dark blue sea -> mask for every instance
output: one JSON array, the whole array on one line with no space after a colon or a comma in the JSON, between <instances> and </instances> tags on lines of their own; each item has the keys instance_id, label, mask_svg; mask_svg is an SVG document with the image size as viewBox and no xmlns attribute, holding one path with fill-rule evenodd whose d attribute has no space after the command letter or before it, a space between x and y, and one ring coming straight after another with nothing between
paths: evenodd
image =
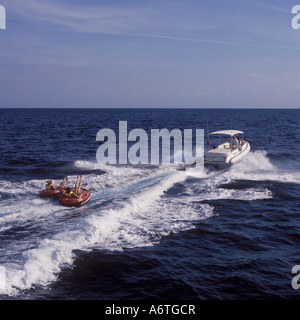
<instances>
[{"instance_id":1,"label":"dark blue sea","mask_svg":"<svg viewBox=\"0 0 300 320\"><path fill-rule=\"evenodd\" d=\"M292 288L292 268L300 263L300 110L293 109L101 109L0 109L1 154L0 165L0 299L35 300L41 299L136 300L148 299L159 300L287 300L300 298L300 291ZM251 151L244 160L224 171L190 168L185 171L176 171L176 164L110 165L97 163L96 152L101 143L95 139L99 129L110 128L117 133L120 120L127 121L128 129L141 128L150 133L151 129L202 129L212 131L234 128L245 132L245 138L251 145ZM89 203L79 208L63 207L57 200L40 198L39 193L45 186L45 179L53 179L55 184L60 183L64 176L69 176L69 186L75 185L77 174L83 174L83 187L91 190L92 197Z\"/></svg>"}]
</instances>

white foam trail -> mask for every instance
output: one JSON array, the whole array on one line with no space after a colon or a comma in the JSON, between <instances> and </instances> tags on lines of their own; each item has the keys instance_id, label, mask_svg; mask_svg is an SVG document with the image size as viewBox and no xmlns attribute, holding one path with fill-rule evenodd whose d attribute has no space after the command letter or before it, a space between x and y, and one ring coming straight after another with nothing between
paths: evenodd
<instances>
[{"instance_id":1,"label":"white foam trail","mask_svg":"<svg viewBox=\"0 0 300 320\"><path fill-rule=\"evenodd\" d=\"M259 181L267 181L265 180L283 182L300 183L300 171L295 168L292 172L286 168L279 168L272 164L268 157L266 151L254 151L256 152L251 152L240 162L236 164L230 168L230 176L234 179L252 180Z\"/></svg>"},{"instance_id":2,"label":"white foam trail","mask_svg":"<svg viewBox=\"0 0 300 320\"><path fill-rule=\"evenodd\" d=\"M74 212L82 209L63 208L57 203L36 198L38 192L41 188L41 181L33 180L20 185L6 182L0 182L0 189L15 193L16 199L22 198L24 202L12 204L15 199L6 199L0 210L0 227L6 228L24 221L30 221L52 230L47 233L47 238L26 239L10 250L12 258L5 260L3 264L7 272L6 278L7 282L5 290L0 293L15 295L21 290L28 289L37 285L45 286L56 279L63 266L71 265L75 257L74 250L88 250L94 248L110 250L120 250L142 246L151 246L160 240L162 236L194 227L194 222L211 217L215 214L212 206L202 201L219 199L252 200L268 199L272 198L272 192L266 187L256 187L240 190L218 187L234 180L269 180L294 182L298 177L286 172L282 175L280 170L269 161L265 151L251 152L247 158L227 171L218 173L199 170L193 168L185 172L173 170L173 166L163 166L158 168L144 167L122 167L104 166L97 163L85 161L76 161L75 165L79 168L100 169L106 172L101 175L93 173L84 176L84 185L88 188L93 188L93 197L89 206L82 208L84 215L68 219L66 223L57 224L57 218L61 217L64 213L70 215ZM164 195L174 184L184 182L187 178L184 195ZM108 205L103 208L101 204L106 199L110 200ZM76 177L70 177L70 183L75 183ZM198 179L195 183L192 179Z\"/></svg>"},{"instance_id":3,"label":"white foam trail","mask_svg":"<svg viewBox=\"0 0 300 320\"><path fill-rule=\"evenodd\" d=\"M45 180L29 180L31 181L18 182L0 181L0 192L6 193L13 196L11 199L4 200L0 208L0 231L2 231L17 224L32 221L38 222L39 219L45 219L51 217L53 217L61 212L62 208L57 201L54 201L50 199L41 199L39 196L40 191L44 189L45 185ZM69 176L70 185L75 184L76 176Z\"/></svg>"},{"instance_id":4,"label":"white foam trail","mask_svg":"<svg viewBox=\"0 0 300 320\"><path fill-rule=\"evenodd\" d=\"M193 197L195 201L214 200L242 200L249 201L254 200L271 199L272 197L272 193L269 189L265 188L252 188L240 190L228 189L218 188L214 188L216 189L209 190L205 194L194 196L192 196ZM191 195L189 198L191 199Z\"/></svg>"},{"instance_id":5,"label":"white foam trail","mask_svg":"<svg viewBox=\"0 0 300 320\"><path fill-rule=\"evenodd\" d=\"M120 202L116 209L98 210L83 218L75 225L68 226L67 230L62 231L52 237L40 240L34 248L25 250L21 257L21 261L6 263L5 266L7 270L7 284L5 293L12 295L16 294L21 290L28 289L36 285L46 285L55 280L62 267L71 264L74 258L74 249L86 249L95 247L113 250L121 250L125 247L128 248L132 247L153 245L153 237L158 235L157 239L166 234L190 227L190 217L182 212L181 218L171 219L168 215L169 209L161 213L159 201L164 193L177 182L185 181L185 172L174 172L159 175L154 178L149 179L149 185L143 185L141 190L127 196L127 200L120 200L116 199L116 203ZM198 215L194 214L193 218L197 218L203 214L198 211Z\"/></svg>"},{"instance_id":6,"label":"white foam trail","mask_svg":"<svg viewBox=\"0 0 300 320\"><path fill-rule=\"evenodd\" d=\"M293 168L293 171L285 167L279 168L270 161L265 150L261 150L252 152L250 152L243 160L229 168L227 171L213 171L203 170L196 168L189 168L186 175L197 178L209 179L214 187L221 183L228 183L233 180L269 181L287 182L296 183L300 183L300 172L298 168Z\"/></svg>"},{"instance_id":7,"label":"white foam trail","mask_svg":"<svg viewBox=\"0 0 300 320\"><path fill-rule=\"evenodd\" d=\"M267 156L267 151L263 150L258 150L260 151L252 151L240 162L235 165L238 167L240 167L247 171L256 171L260 170L267 171L273 171L277 168L272 164Z\"/></svg>"},{"instance_id":8,"label":"white foam trail","mask_svg":"<svg viewBox=\"0 0 300 320\"><path fill-rule=\"evenodd\" d=\"M0 209L0 231L2 231L8 227L14 225L14 223L19 223L38 219L38 218L53 214L54 206L49 206L50 200L44 200L39 198L39 193L42 189L45 183L37 180L33 180L20 183L21 182L16 182L0 181L0 191L13 197L6 200L3 200ZM57 206L58 210L60 208Z\"/></svg>"}]
</instances>

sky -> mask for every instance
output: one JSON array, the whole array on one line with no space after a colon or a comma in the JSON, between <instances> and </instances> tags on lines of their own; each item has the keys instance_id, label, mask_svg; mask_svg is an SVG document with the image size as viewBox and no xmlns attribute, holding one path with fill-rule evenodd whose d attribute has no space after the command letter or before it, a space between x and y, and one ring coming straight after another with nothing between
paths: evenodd
<instances>
[{"instance_id":1,"label":"sky","mask_svg":"<svg viewBox=\"0 0 300 320\"><path fill-rule=\"evenodd\" d=\"M231 108L300 108L300 29L294 30L291 23L295 15L291 13L293 6L300 4L300 0L125 0L0 0L0 4L6 8L6 29L0 29L0 108L20 108L24 107L43 108Z\"/></svg>"}]
</instances>

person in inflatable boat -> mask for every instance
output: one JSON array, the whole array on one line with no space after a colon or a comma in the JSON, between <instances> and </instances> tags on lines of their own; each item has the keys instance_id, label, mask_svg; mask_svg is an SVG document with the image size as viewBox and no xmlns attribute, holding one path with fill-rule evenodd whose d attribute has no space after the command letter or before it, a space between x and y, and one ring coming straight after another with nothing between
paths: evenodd
<instances>
[{"instance_id":1,"label":"person in inflatable boat","mask_svg":"<svg viewBox=\"0 0 300 320\"><path fill-rule=\"evenodd\" d=\"M50 179L46 180L47 184L46 185L46 190L54 190L64 188L68 181L68 177L64 177L63 181L56 187L52 184L52 180Z\"/></svg>"},{"instance_id":2,"label":"person in inflatable boat","mask_svg":"<svg viewBox=\"0 0 300 320\"><path fill-rule=\"evenodd\" d=\"M65 192L64 194L65 196L70 198L72 197L81 198L80 191L81 191L82 179L82 175L78 175L77 178L76 184L75 185L74 192L72 191L70 187L67 187Z\"/></svg>"}]
</instances>

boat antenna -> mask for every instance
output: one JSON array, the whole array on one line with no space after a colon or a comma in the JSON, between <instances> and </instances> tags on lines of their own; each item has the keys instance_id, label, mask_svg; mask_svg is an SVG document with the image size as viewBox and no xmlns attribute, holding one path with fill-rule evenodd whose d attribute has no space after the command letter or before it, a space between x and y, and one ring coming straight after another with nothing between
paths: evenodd
<instances>
[{"instance_id":1,"label":"boat antenna","mask_svg":"<svg viewBox=\"0 0 300 320\"><path fill-rule=\"evenodd\" d=\"M232 142L233 139L232 138L232 117L231 119L231 133L230 146L232 151L233 140Z\"/></svg>"},{"instance_id":2,"label":"boat antenna","mask_svg":"<svg viewBox=\"0 0 300 320\"><path fill-rule=\"evenodd\" d=\"M207 135L209 132L208 119L206 117L207 130Z\"/></svg>"},{"instance_id":3,"label":"boat antenna","mask_svg":"<svg viewBox=\"0 0 300 320\"><path fill-rule=\"evenodd\" d=\"M206 116L207 130L207 145L210 145L209 135L209 131L208 120Z\"/></svg>"}]
</instances>

